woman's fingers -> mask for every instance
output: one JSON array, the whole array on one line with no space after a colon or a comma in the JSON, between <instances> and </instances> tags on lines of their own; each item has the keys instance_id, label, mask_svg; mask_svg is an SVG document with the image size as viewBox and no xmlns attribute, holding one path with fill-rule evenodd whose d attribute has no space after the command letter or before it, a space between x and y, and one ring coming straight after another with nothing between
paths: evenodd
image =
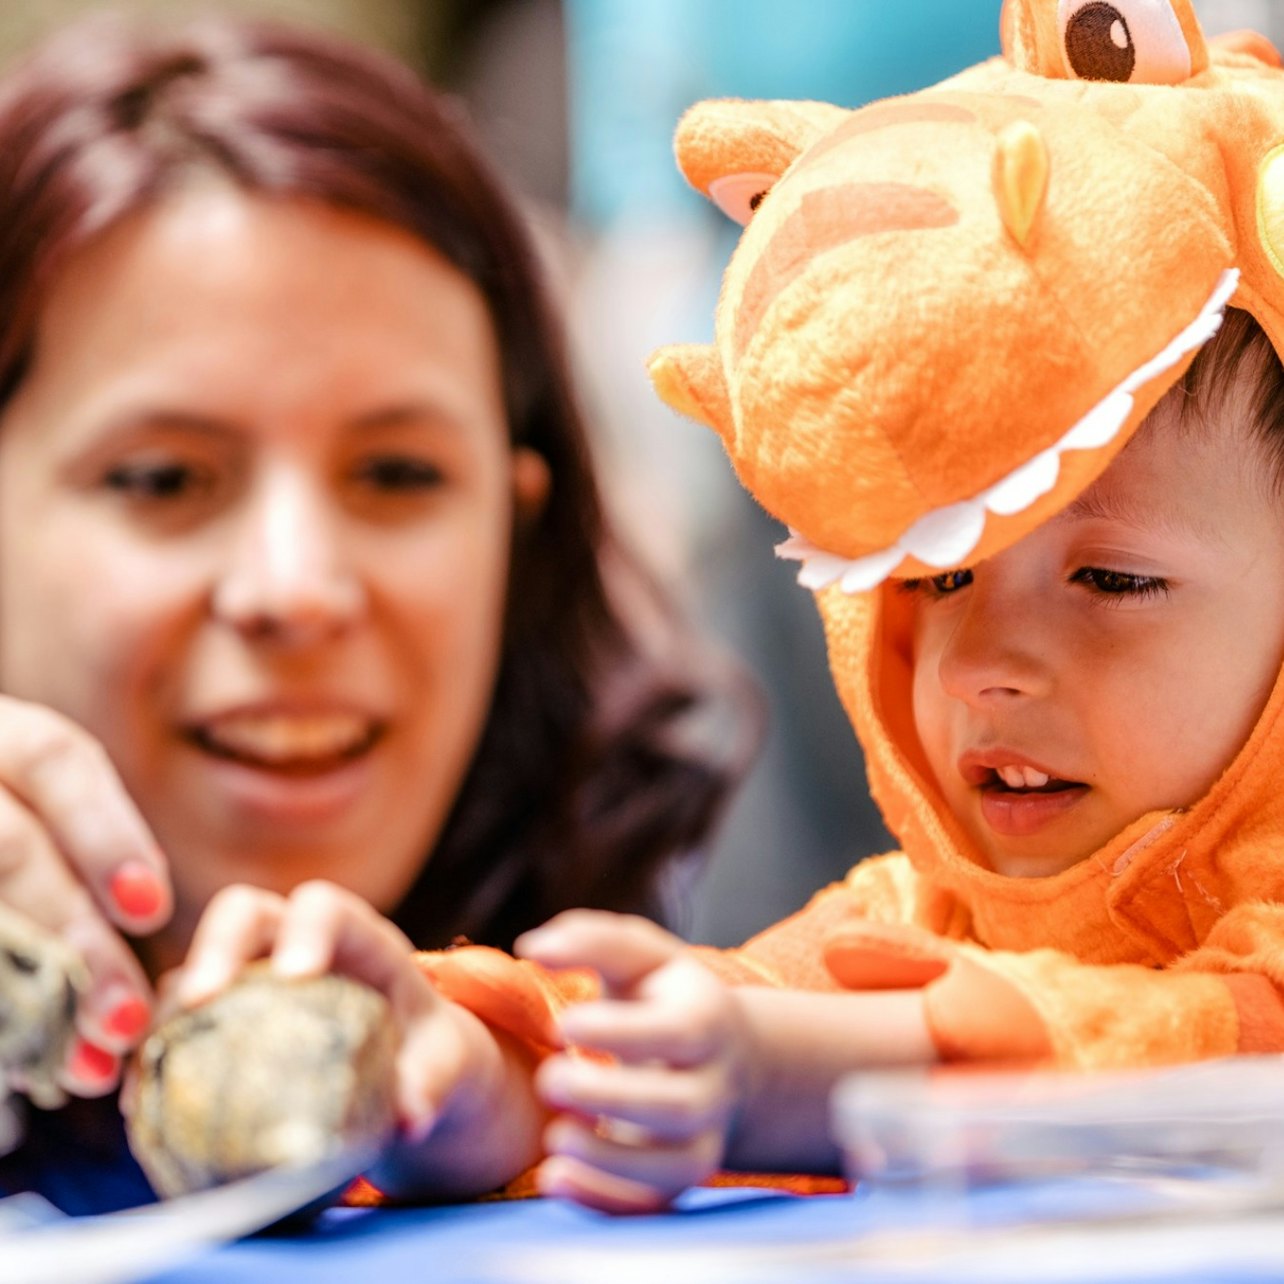
<instances>
[{"instance_id":1,"label":"woman's fingers","mask_svg":"<svg viewBox=\"0 0 1284 1284\"><path fill-rule=\"evenodd\" d=\"M144 934L161 926L172 912L172 892L164 859L145 822L125 790L101 745L73 722L45 708L0 695L0 785L22 803L45 831L72 871L82 880L105 915L129 933ZM36 916L31 907L15 900L13 907Z\"/></svg>"},{"instance_id":2,"label":"woman's fingers","mask_svg":"<svg viewBox=\"0 0 1284 1284\"><path fill-rule=\"evenodd\" d=\"M0 900L27 919L63 939L84 961L88 978L77 1005L76 1026L79 1034L100 1048L122 1054L140 1038L150 1021L150 988L140 965L121 937L101 915L87 888L76 878L35 816L0 786ZM78 1091L78 1081L68 1086Z\"/></svg>"},{"instance_id":3,"label":"woman's fingers","mask_svg":"<svg viewBox=\"0 0 1284 1284\"><path fill-rule=\"evenodd\" d=\"M285 910L285 901L279 894L247 885L235 884L220 890L210 901L195 930L187 956L174 987L175 1000L183 1007L192 1007L209 1000L228 986L247 963L270 954Z\"/></svg>"},{"instance_id":4,"label":"woman's fingers","mask_svg":"<svg viewBox=\"0 0 1284 1284\"><path fill-rule=\"evenodd\" d=\"M403 1119L412 1130L426 1125L442 1096L435 1072L449 1057L449 1046L441 1046L435 1020L443 1004L414 962L412 945L399 929L358 896L329 882L311 881L299 886L287 897L244 885L227 888L214 897L198 925L187 960L174 986L177 1001L187 1007L206 1001L227 986L248 962L269 957L273 970L282 977L307 977L332 972L352 977L381 992L387 998L402 1041L398 1059L399 1106Z\"/></svg>"},{"instance_id":5,"label":"woman's fingers","mask_svg":"<svg viewBox=\"0 0 1284 1284\"><path fill-rule=\"evenodd\" d=\"M111 923L138 934L153 930L167 920L172 908L172 896L163 857L100 745L71 721L40 707L0 695L0 902L65 940L83 959L88 977L76 1008L76 1035L57 1081L77 1096L100 1096L116 1086L121 1056L137 1042L151 1022L151 991L141 966Z\"/></svg>"}]
</instances>

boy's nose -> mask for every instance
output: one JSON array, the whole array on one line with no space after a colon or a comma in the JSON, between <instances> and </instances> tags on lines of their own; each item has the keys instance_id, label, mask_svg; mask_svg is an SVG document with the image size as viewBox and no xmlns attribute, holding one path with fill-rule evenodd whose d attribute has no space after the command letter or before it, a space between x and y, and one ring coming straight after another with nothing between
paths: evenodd
<instances>
[{"instance_id":1,"label":"boy's nose","mask_svg":"<svg viewBox=\"0 0 1284 1284\"><path fill-rule=\"evenodd\" d=\"M351 564L351 551L344 547L341 517L321 489L300 478L288 475L270 479L248 499L214 590L212 608L215 616L250 638L283 646L307 646L339 636L361 616L367 603L364 585Z\"/></svg>"},{"instance_id":2,"label":"boy's nose","mask_svg":"<svg viewBox=\"0 0 1284 1284\"><path fill-rule=\"evenodd\" d=\"M958 604L951 629L938 656L938 673L942 689L949 697L973 704L985 704L1023 696L1039 696L1047 694L1051 678L1046 636L1040 620L1031 612L977 584L966 590L967 598Z\"/></svg>"}]
</instances>

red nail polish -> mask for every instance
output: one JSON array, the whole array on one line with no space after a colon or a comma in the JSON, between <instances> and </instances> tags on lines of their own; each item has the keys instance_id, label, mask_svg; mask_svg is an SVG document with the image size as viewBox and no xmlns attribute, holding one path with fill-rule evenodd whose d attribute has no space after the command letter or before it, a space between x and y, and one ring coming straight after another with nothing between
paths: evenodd
<instances>
[{"instance_id":1,"label":"red nail polish","mask_svg":"<svg viewBox=\"0 0 1284 1284\"><path fill-rule=\"evenodd\" d=\"M116 905L125 913L133 917L142 918L152 917L161 907L164 899L164 887L158 875L148 866L138 861L130 861L119 867L112 875L109 881L109 892Z\"/></svg>"},{"instance_id":2,"label":"red nail polish","mask_svg":"<svg viewBox=\"0 0 1284 1284\"><path fill-rule=\"evenodd\" d=\"M116 1072L119 1062L114 1055L82 1039L78 1039L68 1063L68 1069L73 1076L87 1083L97 1083L111 1078Z\"/></svg>"},{"instance_id":3,"label":"red nail polish","mask_svg":"<svg viewBox=\"0 0 1284 1284\"><path fill-rule=\"evenodd\" d=\"M132 995L120 1001L107 1013L102 1022L104 1030L117 1038L132 1041L146 1029L150 1022L151 1014L149 1005L141 997Z\"/></svg>"}]
</instances>

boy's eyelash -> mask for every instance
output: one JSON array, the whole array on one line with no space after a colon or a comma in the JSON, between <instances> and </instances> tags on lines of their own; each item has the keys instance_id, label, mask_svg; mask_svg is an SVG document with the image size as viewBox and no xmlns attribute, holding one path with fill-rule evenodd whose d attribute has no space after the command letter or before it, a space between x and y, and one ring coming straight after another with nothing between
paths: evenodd
<instances>
[{"instance_id":1,"label":"boy's eyelash","mask_svg":"<svg viewBox=\"0 0 1284 1284\"><path fill-rule=\"evenodd\" d=\"M1108 601L1125 599L1142 600L1169 593L1170 583L1162 577L1140 575L1097 567L1081 567L1070 576L1070 582L1085 586L1096 595ZM898 584L899 591L909 594L921 594L932 600L949 596L968 586L972 581L973 575L971 569L961 568L935 576L906 579Z\"/></svg>"},{"instance_id":2,"label":"boy's eyelash","mask_svg":"<svg viewBox=\"0 0 1284 1284\"><path fill-rule=\"evenodd\" d=\"M1167 594L1170 588L1168 581L1161 577L1139 575L1096 567L1081 567L1070 578L1071 582L1084 585L1096 594L1104 598L1129 598L1140 600Z\"/></svg>"},{"instance_id":3,"label":"boy's eyelash","mask_svg":"<svg viewBox=\"0 0 1284 1284\"><path fill-rule=\"evenodd\" d=\"M930 577L924 577L902 580L898 586L900 591L911 594L921 593L930 598L940 598L949 596L968 586L972 582L973 572L968 568L960 568Z\"/></svg>"}]
</instances>

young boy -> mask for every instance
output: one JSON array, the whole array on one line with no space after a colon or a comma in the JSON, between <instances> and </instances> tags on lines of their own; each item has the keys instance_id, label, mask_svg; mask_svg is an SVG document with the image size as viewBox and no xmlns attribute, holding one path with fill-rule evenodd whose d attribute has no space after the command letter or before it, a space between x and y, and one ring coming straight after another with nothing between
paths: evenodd
<instances>
[{"instance_id":1,"label":"young boy","mask_svg":"<svg viewBox=\"0 0 1284 1284\"><path fill-rule=\"evenodd\" d=\"M853 1068L955 1061L1097 1069L1284 1048L1284 725L1284 310L1284 86L1279 57L1257 38L1209 51L1188 0L1132 6L1009 0L1000 59L925 93L851 113L817 104L705 103L679 129L679 157L692 184L750 224L726 274L715 345L675 351L652 368L665 399L718 429L744 483L771 512L796 527L826 628L835 680L864 745L872 788L904 851L866 861L795 916L729 953L691 949L648 923L577 912L520 941L526 961L471 948L420 959L436 991L408 968L401 945L333 890L306 888L270 913L281 970L356 969L398 997L405 1028L403 1107L414 1139L381 1174L391 1190L475 1192L504 1182L541 1157L540 1188L607 1209L653 1208L718 1167L818 1172L838 1164L826 1124L830 1087ZM228 959L226 913L215 904L193 950L196 999ZM1245 311L1216 324L1235 289Z\"/></svg>"}]
</instances>

